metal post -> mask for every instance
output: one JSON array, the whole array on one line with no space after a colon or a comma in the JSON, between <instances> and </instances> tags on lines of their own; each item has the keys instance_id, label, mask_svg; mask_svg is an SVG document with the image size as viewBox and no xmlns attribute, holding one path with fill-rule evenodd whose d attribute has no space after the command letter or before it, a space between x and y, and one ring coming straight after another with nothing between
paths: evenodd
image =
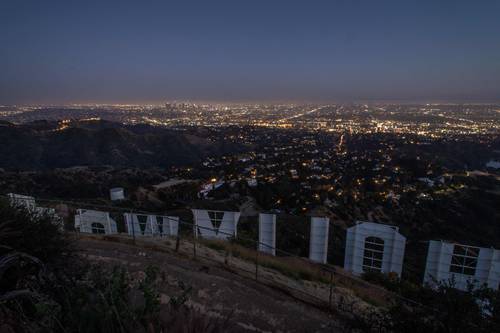
<instances>
[{"instance_id":1,"label":"metal post","mask_svg":"<svg viewBox=\"0 0 500 333\"><path fill-rule=\"evenodd\" d=\"M61 215L60 223L62 223L62 225L60 225L63 231L66 229L65 226L65 218L61 216L63 215L64 214L59 214ZM57 212L61 213L63 209L63 203L61 200L59 203L59 208L58 210L56 205L56 214L55 214L57 217ZM55 218L55 216L52 217ZM67 213L67 210L66 211Z\"/></svg>"},{"instance_id":2,"label":"metal post","mask_svg":"<svg viewBox=\"0 0 500 333\"><path fill-rule=\"evenodd\" d=\"M255 266L256 266L255 269L255 280L258 280L258 261L259 251L256 251Z\"/></svg>"},{"instance_id":3,"label":"metal post","mask_svg":"<svg viewBox=\"0 0 500 333\"><path fill-rule=\"evenodd\" d=\"M332 308L333 294L333 271L330 271L330 283L329 300L329 307Z\"/></svg>"},{"instance_id":4,"label":"metal post","mask_svg":"<svg viewBox=\"0 0 500 333\"><path fill-rule=\"evenodd\" d=\"M79 208L78 211L77 210L79 217L80 225L78 229L75 228L77 237L78 240L80 237L80 233L82 229L82 224L81 211ZM91 231L92 233L92 230Z\"/></svg>"},{"instance_id":5,"label":"metal post","mask_svg":"<svg viewBox=\"0 0 500 333\"><path fill-rule=\"evenodd\" d=\"M193 255L196 260L196 237L194 237L193 240Z\"/></svg>"},{"instance_id":6,"label":"metal post","mask_svg":"<svg viewBox=\"0 0 500 333\"><path fill-rule=\"evenodd\" d=\"M155 229L153 225L153 215L148 215L147 218L146 229L147 227L148 221L150 226L151 237L154 237L155 233Z\"/></svg>"},{"instance_id":7,"label":"metal post","mask_svg":"<svg viewBox=\"0 0 500 333\"><path fill-rule=\"evenodd\" d=\"M179 250L180 242L180 238L179 233L177 233L176 242L175 248L175 252L178 252Z\"/></svg>"},{"instance_id":8,"label":"metal post","mask_svg":"<svg viewBox=\"0 0 500 333\"><path fill-rule=\"evenodd\" d=\"M107 218L107 222L108 226L109 234L112 234L110 220L109 213L107 213L106 218Z\"/></svg>"},{"instance_id":9,"label":"metal post","mask_svg":"<svg viewBox=\"0 0 500 333\"><path fill-rule=\"evenodd\" d=\"M136 243L135 232L134 223L131 211L128 215L128 219L127 219L130 224L132 228L132 233L134 245Z\"/></svg>"},{"instance_id":10,"label":"metal post","mask_svg":"<svg viewBox=\"0 0 500 333\"><path fill-rule=\"evenodd\" d=\"M171 218L167 218L169 231L169 232L170 237L173 233L173 223ZM164 223L163 224L163 229L165 228ZM163 218L163 223L165 221ZM162 232L165 233L165 231ZM178 231L177 234L178 236Z\"/></svg>"}]
</instances>

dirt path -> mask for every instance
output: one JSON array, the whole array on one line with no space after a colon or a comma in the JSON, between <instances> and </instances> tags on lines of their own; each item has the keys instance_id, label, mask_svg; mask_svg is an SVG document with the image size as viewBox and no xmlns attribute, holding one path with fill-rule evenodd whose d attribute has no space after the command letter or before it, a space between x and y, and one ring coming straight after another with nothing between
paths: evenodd
<instances>
[{"instance_id":1,"label":"dirt path","mask_svg":"<svg viewBox=\"0 0 500 333\"><path fill-rule=\"evenodd\" d=\"M163 301L168 301L168 297L179 294L181 284L193 287L187 304L210 316L223 319L229 318L233 332L341 332L345 330L340 319L333 315L301 302L279 291L256 282L252 279L240 276L223 269L216 264L211 264L180 257L176 255L142 248L126 244L90 239L79 239L78 245L84 255L91 261L105 263L111 265L119 264L127 266L131 273L140 275L148 265L156 265L164 274L165 280L160 289Z\"/></svg>"}]
</instances>

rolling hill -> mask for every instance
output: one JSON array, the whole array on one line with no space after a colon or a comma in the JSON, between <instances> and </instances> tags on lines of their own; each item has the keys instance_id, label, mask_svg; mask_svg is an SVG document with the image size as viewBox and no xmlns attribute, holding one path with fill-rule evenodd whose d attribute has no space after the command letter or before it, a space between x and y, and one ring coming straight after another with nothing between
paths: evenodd
<instances>
[{"instance_id":1,"label":"rolling hill","mask_svg":"<svg viewBox=\"0 0 500 333\"><path fill-rule=\"evenodd\" d=\"M4 122L0 123L0 157L0 168L15 170L32 170L70 167L83 165L87 166L110 165L124 167L166 167L174 165L181 166L198 162L207 156L238 152L244 150L244 146L230 144L220 141L212 141L202 136L196 136L173 130L145 125L128 125L98 120L100 121L78 121L65 124L58 122L41 121L20 125Z\"/></svg>"}]
</instances>

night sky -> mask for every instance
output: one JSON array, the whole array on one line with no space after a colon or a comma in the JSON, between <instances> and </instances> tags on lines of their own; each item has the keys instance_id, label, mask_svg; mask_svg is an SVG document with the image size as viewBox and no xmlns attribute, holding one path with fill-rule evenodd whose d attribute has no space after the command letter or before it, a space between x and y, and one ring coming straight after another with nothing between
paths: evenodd
<instances>
[{"instance_id":1,"label":"night sky","mask_svg":"<svg viewBox=\"0 0 500 333\"><path fill-rule=\"evenodd\" d=\"M387 1L322 1L232 0L176 1L10 0L0 0L0 104L115 102L131 103L162 102L169 100L216 101L309 101L313 102L382 101L423 102L453 101L464 102L500 102L500 1L477 0Z\"/></svg>"}]
</instances>

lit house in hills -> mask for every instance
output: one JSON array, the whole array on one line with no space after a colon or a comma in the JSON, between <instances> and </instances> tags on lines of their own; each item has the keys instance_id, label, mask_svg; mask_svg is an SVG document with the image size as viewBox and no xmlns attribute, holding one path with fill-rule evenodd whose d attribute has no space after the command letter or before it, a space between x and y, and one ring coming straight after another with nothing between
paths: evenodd
<instances>
[{"instance_id":1,"label":"lit house in hills","mask_svg":"<svg viewBox=\"0 0 500 333\"><path fill-rule=\"evenodd\" d=\"M138 214L126 213L124 216L128 234L132 236L177 236L179 224L179 217Z\"/></svg>"},{"instance_id":2,"label":"lit house in hills","mask_svg":"<svg viewBox=\"0 0 500 333\"><path fill-rule=\"evenodd\" d=\"M80 232L84 233L103 234L113 234L117 233L117 225L115 221L111 218L109 212L105 212L92 210L82 209L77 209L75 216L75 229Z\"/></svg>"},{"instance_id":3,"label":"lit house in hills","mask_svg":"<svg viewBox=\"0 0 500 333\"><path fill-rule=\"evenodd\" d=\"M226 240L232 237L237 237L237 227L240 215L240 212L220 211L209 210L193 209L194 223L194 231L196 237L200 236L204 238L218 239L222 239Z\"/></svg>"},{"instance_id":4,"label":"lit house in hills","mask_svg":"<svg viewBox=\"0 0 500 333\"><path fill-rule=\"evenodd\" d=\"M469 283L476 287L484 285L492 289L498 289L500 280L500 251L492 248L483 248L439 241L430 241L429 245L425 272L424 279L424 283L434 287L437 281L452 282L456 288L462 290L467 290Z\"/></svg>"},{"instance_id":5,"label":"lit house in hills","mask_svg":"<svg viewBox=\"0 0 500 333\"><path fill-rule=\"evenodd\" d=\"M357 224L347 230L345 257L344 268L356 275L360 275L365 272L374 271L385 273L395 272L399 277L401 275L404 255L406 242L406 238L400 234L397 227L393 226L369 222L355 222Z\"/></svg>"}]
</instances>

